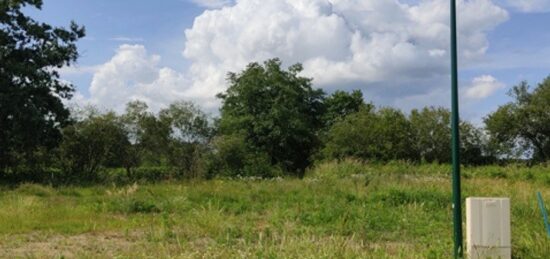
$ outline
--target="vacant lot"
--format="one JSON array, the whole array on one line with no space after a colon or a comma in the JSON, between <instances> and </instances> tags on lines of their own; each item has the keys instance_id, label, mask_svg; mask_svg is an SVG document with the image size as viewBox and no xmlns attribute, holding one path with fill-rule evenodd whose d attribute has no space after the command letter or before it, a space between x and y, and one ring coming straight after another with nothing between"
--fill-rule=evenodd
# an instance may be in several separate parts
<instances>
[{"instance_id":1,"label":"vacant lot","mask_svg":"<svg viewBox=\"0 0 550 259\"><path fill-rule=\"evenodd\" d=\"M135 184L127 186L65 187L55 188L40 185L24 184L17 187L4 187L0 193L0 257L107 257L131 258L140 257L217 258L247 257L280 258L449 258L452 254L452 228L448 166L413 166L401 164L381 166L368 166L352 161L323 164L311 171L305 179L224 179L151 184ZM528 169L489 167L464 169L463 196L506 196L511 198L512 208L513 253L516 258L548 258L550 254L550 240L546 236L536 201L536 191L541 191L550 203L550 186L544 173L550 174L545 168Z\"/></svg>"}]
</instances>

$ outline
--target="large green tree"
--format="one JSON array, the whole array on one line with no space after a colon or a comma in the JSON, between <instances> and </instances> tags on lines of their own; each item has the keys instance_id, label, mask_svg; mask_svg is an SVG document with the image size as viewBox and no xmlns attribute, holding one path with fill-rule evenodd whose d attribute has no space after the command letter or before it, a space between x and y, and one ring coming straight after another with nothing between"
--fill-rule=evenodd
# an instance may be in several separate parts
<instances>
[{"instance_id":1,"label":"large green tree","mask_svg":"<svg viewBox=\"0 0 550 259\"><path fill-rule=\"evenodd\" d=\"M310 157L318 146L318 130L323 127L323 119L324 107L323 100L324 94L322 90L312 89L311 79L298 76L302 69L300 64L292 65L287 70L281 69L281 61L277 59L266 60L263 65L256 63L249 64L245 70L239 73L229 73L228 80L230 86L225 93L218 94L222 101L221 114L219 129L222 136L238 135L230 139L242 139L249 151L257 153L257 157L268 157L270 164L279 167L288 172L293 172L300 176L310 163Z\"/></svg>"},{"instance_id":2,"label":"large green tree","mask_svg":"<svg viewBox=\"0 0 550 259\"><path fill-rule=\"evenodd\" d=\"M73 91L73 86L61 80L56 69L69 65L76 61L78 54L75 42L84 35L84 28L72 23L68 29L51 26L47 24L38 22L23 13L21 8L28 6L40 9L42 5L42 0L1 0L0 5L0 171L12 168L33 156L37 148L48 149L57 146L61 139L61 128L68 124L69 118L69 112L62 103L62 98L70 98Z\"/></svg>"},{"instance_id":3,"label":"large green tree","mask_svg":"<svg viewBox=\"0 0 550 259\"><path fill-rule=\"evenodd\" d=\"M412 160L415 156L412 143L412 133L410 124L406 117L401 111L390 108L383 108L377 111L371 108L365 108L356 113L347 116L343 119L336 122L330 129L327 135L325 146L322 151L323 156L328 159L340 159L348 157L353 157L366 160L382 161L399 160Z\"/></svg>"},{"instance_id":4,"label":"large green tree","mask_svg":"<svg viewBox=\"0 0 550 259\"><path fill-rule=\"evenodd\" d=\"M550 77L548 77L532 91L526 81L512 88L509 94L514 99L513 101L501 106L493 113L487 116L485 120L486 126L490 136L492 145L499 154L507 156L516 156L521 157L527 155L535 161L546 161L550 160Z\"/></svg>"}]
</instances>

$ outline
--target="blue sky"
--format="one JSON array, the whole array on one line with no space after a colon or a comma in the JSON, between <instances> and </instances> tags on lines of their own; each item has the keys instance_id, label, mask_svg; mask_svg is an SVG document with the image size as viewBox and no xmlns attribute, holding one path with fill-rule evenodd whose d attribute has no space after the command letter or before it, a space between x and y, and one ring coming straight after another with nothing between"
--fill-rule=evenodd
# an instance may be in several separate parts
<instances>
[{"instance_id":1,"label":"blue sky","mask_svg":"<svg viewBox=\"0 0 550 259\"><path fill-rule=\"evenodd\" d=\"M162 61L163 65L169 66L182 70L186 68L188 64L181 54L185 41L184 30L192 25L194 18L204 11L204 8L190 1L184 0L163 0L159 1L143 0L99 0L45 0L42 10L30 9L27 13L38 20L43 21L59 26L67 26L72 20L86 27L86 37L79 41L78 45L81 56L77 64L83 66L91 66L104 63L114 55L116 49L122 44L140 44L146 46L148 50L164 57ZM86 92L92 75L86 80L77 79L79 90Z\"/></svg>"},{"instance_id":2,"label":"blue sky","mask_svg":"<svg viewBox=\"0 0 550 259\"><path fill-rule=\"evenodd\" d=\"M250 61L261 61L271 57L281 57L285 64L297 62L304 63L304 75L315 78L315 85L329 92L339 89L362 89L366 99L381 105L390 105L405 109L434 105L448 106L448 58L446 25L448 0L407 0L396 1L378 0L366 1L344 0L241 0L236 3L230 0L129 0L45 0L42 10L27 9L27 13L39 21L65 26L72 20L86 27L87 36L78 43L81 55L77 68L62 70L63 77L76 85L78 93L72 102L93 104L104 108L122 110L125 102L134 99L141 99L158 109L177 99L185 99L193 101L214 112L219 104L214 97L217 92L223 91L225 74L229 71L237 71ZM484 115L510 99L506 95L507 89L524 79L534 85L550 74L550 32L546 29L550 21L550 0L525 0L511 1L470 0L459 2L459 17L461 29L461 57L460 79L463 117L479 123Z\"/></svg>"}]
</instances>

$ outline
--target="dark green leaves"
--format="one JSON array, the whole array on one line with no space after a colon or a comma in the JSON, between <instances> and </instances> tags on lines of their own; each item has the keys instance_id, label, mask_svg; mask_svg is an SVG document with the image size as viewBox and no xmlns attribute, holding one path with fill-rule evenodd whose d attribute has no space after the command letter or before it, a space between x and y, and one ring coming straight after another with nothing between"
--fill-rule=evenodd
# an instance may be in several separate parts
<instances>
[{"instance_id":1,"label":"dark green leaves","mask_svg":"<svg viewBox=\"0 0 550 259\"><path fill-rule=\"evenodd\" d=\"M302 77L297 74L303 69L299 64L291 66L288 70L281 69L281 62L277 59L267 60L263 65L256 63L249 64L246 69L238 74L230 72L228 79L230 86L225 93L218 95L222 100L220 127L221 138L231 138L235 135L243 139L249 152L268 157L271 165L280 167L289 172L296 172L299 176L310 163L310 157L319 144L317 132L324 124L322 118L324 111L323 97L324 93L320 90L313 89L311 85L311 79Z\"/></svg>"},{"instance_id":2,"label":"dark green leaves","mask_svg":"<svg viewBox=\"0 0 550 259\"><path fill-rule=\"evenodd\" d=\"M20 158L27 158L26 161L31 161L34 151L41 147L48 149L55 148L61 139L60 129L69 123L69 113L62 103L62 98L70 98L73 90L73 86L61 80L55 69L72 64L78 57L75 41L84 36L84 28L72 23L69 29L59 28L38 22L25 15L21 10L23 6L28 5L40 8L43 1L35 0L9 0L0 2L0 148L0 170L5 170L24 163Z\"/></svg>"},{"instance_id":3,"label":"dark green leaves","mask_svg":"<svg viewBox=\"0 0 550 259\"><path fill-rule=\"evenodd\" d=\"M550 158L550 77L544 80L535 90L529 92L529 87L526 82L522 82L517 86L513 87L510 92L510 96L516 100L499 107L499 109L486 117L485 121L488 132L490 133L492 146L501 155L511 157L530 157L537 161L548 161Z\"/></svg>"}]
</instances>

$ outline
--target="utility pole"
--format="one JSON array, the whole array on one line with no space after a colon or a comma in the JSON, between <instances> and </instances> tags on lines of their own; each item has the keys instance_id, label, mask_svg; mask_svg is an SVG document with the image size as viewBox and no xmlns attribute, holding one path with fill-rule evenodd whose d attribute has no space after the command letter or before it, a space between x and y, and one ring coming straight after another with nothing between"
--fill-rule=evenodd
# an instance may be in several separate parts
<instances>
[{"instance_id":1,"label":"utility pole","mask_svg":"<svg viewBox=\"0 0 550 259\"><path fill-rule=\"evenodd\" d=\"M452 197L453 201L453 214L454 236L454 258L463 258L463 246L462 223L462 217L460 171L460 146L459 123L458 83L457 41L456 8L456 0L451 0L450 19L451 43L451 66L452 120L452 189L453 193Z\"/></svg>"}]
</instances>

